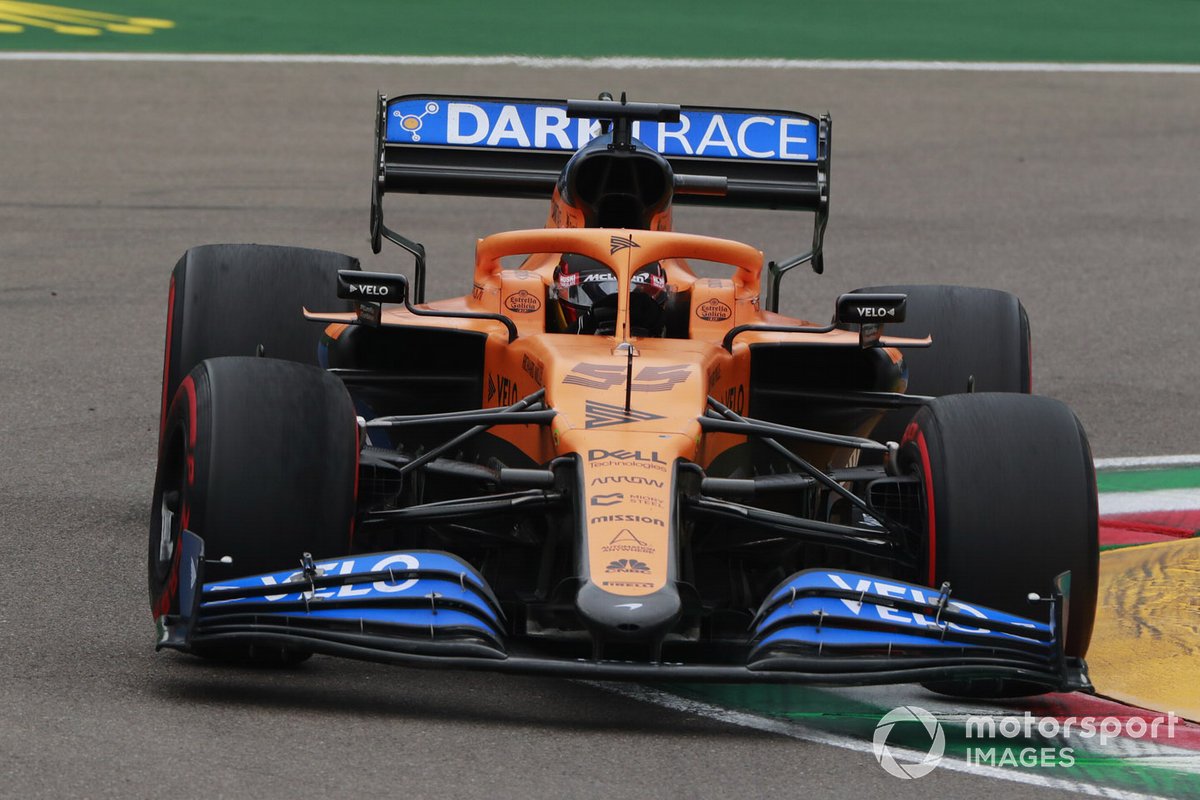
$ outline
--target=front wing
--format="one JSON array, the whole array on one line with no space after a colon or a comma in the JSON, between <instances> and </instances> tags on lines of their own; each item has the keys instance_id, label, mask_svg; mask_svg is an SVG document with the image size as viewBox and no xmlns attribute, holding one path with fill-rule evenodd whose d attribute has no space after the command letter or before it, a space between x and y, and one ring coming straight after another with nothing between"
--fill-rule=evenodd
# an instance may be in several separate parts
<instances>
[{"instance_id":1,"label":"front wing","mask_svg":"<svg viewBox=\"0 0 1200 800\"><path fill-rule=\"evenodd\" d=\"M1069 579L1046 601L1049 622L1041 622L950 598L947 586L940 591L849 571L812 569L799 572L780 585L764 602L746 636L743 660L636 662L562 657L545 652L520 637L508 636L503 609L486 582L472 566L451 554L435 551L402 551L345 557L313 563L306 555L299 569L205 584L203 539L188 530L181 535L173 606L180 612L158 618L158 647L187 651L217 644L259 644L412 666L481 670L614 680L799 683L834 685L1004 679L1065 691L1091 688L1083 661L1062 654Z\"/></svg>"}]
</instances>

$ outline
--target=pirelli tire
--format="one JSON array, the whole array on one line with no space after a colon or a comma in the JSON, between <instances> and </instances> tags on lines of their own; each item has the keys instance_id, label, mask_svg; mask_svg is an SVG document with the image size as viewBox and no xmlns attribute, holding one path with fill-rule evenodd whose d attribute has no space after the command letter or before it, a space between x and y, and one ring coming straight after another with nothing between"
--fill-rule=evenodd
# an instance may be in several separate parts
<instances>
[{"instance_id":1,"label":"pirelli tire","mask_svg":"<svg viewBox=\"0 0 1200 800\"><path fill-rule=\"evenodd\" d=\"M150 598L154 614L172 613L169 583L181 530L187 528L205 540L205 582L296 567L305 551L318 559L348 553L355 521L359 443L355 412L348 392L339 380L317 367L279 360L248 357L204 359L182 381L168 411L155 482L149 533L148 568ZM275 647L207 648L197 653L260 663L291 663L308 655ZM232 563L219 563L227 555Z\"/></svg>"},{"instance_id":2,"label":"pirelli tire","mask_svg":"<svg viewBox=\"0 0 1200 800\"><path fill-rule=\"evenodd\" d=\"M323 332L322 324L306 320L301 310L350 311L353 303L336 297L337 270L361 268L357 259L338 253L294 247L247 244L212 244L187 249L172 272L168 297L161 408L161 418L165 424L168 407L184 377L199 363L208 358L257 355L309 364L318 364L318 348Z\"/></svg>"},{"instance_id":3,"label":"pirelli tire","mask_svg":"<svg viewBox=\"0 0 1200 800\"><path fill-rule=\"evenodd\" d=\"M938 397L971 391L1030 394L1032 390L1031 337L1028 314L1017 297L1010 293L993 289L943 285L891 285L859 289L855 292L903 293L907 295L906 321L884 325L884 334L917 338L932 335L933 345L927 348L905 348L903 352L908 381L907 394ZM913 409L900 409L884 416L872 435L880 441L898 441L913 416Z\"/></svg>"},{"instance_id":4,"label":"pirelli tire","mask_svg":"<svg viewBox=\"0 0 1200 800\"><path fill-rule=\"evenodd\" d=\"M941 396L920 410L904 434L900 453L901 467L921 477L925 510L925 573L931 587L949 581L953 598L1039 619L1047 606L1030 604L1028 593L1051 594L1057 574L1070 570L1069 618L1064 654L1080 659L1087 653L1096 612L1099 550L1096 481L1089 443L1080 422L1067 406L1052 398L1006 393ZM1020 682L988 680L929 683L936 692L965 696L1017 696L1045 691Z\"/></svg>"}]
</instances>

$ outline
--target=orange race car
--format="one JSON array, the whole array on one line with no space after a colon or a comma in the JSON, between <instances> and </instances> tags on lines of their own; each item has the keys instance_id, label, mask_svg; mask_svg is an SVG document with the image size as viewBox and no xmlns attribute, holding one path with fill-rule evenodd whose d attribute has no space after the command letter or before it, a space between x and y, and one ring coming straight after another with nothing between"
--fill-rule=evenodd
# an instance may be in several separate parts
<instances>
[{"instance_id":1,"label":"orange race car","mask_svg":"<svg viewBox=\"0 0 1200 800\"><path fill-rule=\"evenodd\" d=\"M777 314L780 277L802 262L820 272L829 201L830 120L791 112L631 103L418 95L379 99L371 227L375 253L385 237L414 255L413 276L365 271L348 255L286 247L215 245L189 249L174 270L169 293L160 444L149 541L149 587L159 646L229 659L286 662L325 652L405 664L624 679L849 683L920 682L943 692L988 695L1089 688L1084 660L1094 617L1098 553L1095 479L1087 438L1073 413L1058 401L1030 395L1029 322L1017 298L999 291L942 286L882 286L841 295L828 325ZM547 198L551 208L545 228L497 233L478 241L470 294L426 303L424 248L383 224L383 199L390 192ZM673 231L675 203L806 210L816 217L810 251L770 265L752 245Z\"/></svg>"}]
</instances>

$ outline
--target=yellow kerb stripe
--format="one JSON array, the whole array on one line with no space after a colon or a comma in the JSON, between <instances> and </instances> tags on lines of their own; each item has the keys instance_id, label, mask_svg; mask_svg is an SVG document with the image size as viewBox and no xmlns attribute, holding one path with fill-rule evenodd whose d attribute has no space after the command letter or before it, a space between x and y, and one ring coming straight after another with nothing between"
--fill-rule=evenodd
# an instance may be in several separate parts
<instances>
[{"instance_id":1,"label":"yellow kerb stripe","mask_svg":"<svg viewBox=\"0 0 1200 800\"><path fill-rule=\"evenodd\" d=\"M171 20L143 17L130 17L102 12L36 3L20 2L13 0L0 0L0 32L21 33L25 26L47 29L64 35L99 35L105 31L127 34L148 35L158 30L173 28L175 23Z\"/></svg>"}]
</instances>

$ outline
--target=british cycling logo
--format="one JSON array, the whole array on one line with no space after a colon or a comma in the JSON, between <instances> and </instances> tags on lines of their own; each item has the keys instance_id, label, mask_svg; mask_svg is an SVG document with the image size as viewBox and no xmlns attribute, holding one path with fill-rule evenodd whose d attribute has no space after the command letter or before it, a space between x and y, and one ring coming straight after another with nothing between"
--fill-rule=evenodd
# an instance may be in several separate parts
<instances>
[{"instance_id":1,"label":"british cycling logo","mask_svg":"<svg viewBox=\"0 0 1200 800\"><path fill-rule=\"evenodd\" d=\"M943 758L945 747L945 735L938 721L928 710L915 706L901 706L890 711L881 718L875 729L872 745L876 759L883 769L892 776L903 779L921 778L936 768ZM920 724L930 737L929 749L923 758L914 762L897 760L897 754L909 755L915 752L910 748L901 748L889 744L889 738L897 724L903 722Z\"/></svg>"}]
</instances>

